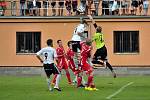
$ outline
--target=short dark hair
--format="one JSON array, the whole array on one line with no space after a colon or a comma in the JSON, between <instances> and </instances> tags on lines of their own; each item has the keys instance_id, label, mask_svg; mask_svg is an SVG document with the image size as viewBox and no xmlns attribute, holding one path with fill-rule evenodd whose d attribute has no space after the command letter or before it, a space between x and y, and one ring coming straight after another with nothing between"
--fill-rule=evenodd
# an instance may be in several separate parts
<instances>
[{"instance_id":1,"label":"short dark hair","mask_svg":"<svg viewBox=\"0 0 150 100\"><path fill-rule=\"evenodd\" d=\"M82 17L80 17L80 23L83 24L87 24L88 25L87 21Z\"/></svg>"},{"instance_id":2,"label":"short dark hair","mask_svg":"<svg viewBox=\"0 0 150 100\"><path fill-rule=\"evenodd\" d=\"M102 31L102 27L98 26L96 29L96 32L101 32Z\"/></svg>"},{"instance_id":3,"label":"short dark hair","mask_svg":"<svg viewBox=\"0 0 150 100\"><path fill-rule=\"evenodd\" d=\"M50 46L52 45L53 41L52 39L48 39L47 41L47 45Z\"/></svg>"},{"instance_id":4,"label":"short dark hair","mask_svg":"<svg viewBox=\"0 0 150 100\"><path fill-rule=\"evenodd\" d=\"M62 40L57 40L57 44L58 43Z\"/></svg>"},{"instance_id":5,"label":"short dark hair","mask_svg":"<svg viewBox=\"0 0 150 100\"><path fill-rule=\"evenodd\" d=\"M68 44L68 48L72 42L70 41L68 41L67 46Z\"/></svg>"},{"instance_id":6,"label":"short dark hair","mask_svg":"<svg viewBox=\"0 0 150 100\"><path fill-rule=\"evenodd\" d=\"M88 25L88 23L84 18L83 23L84 24Z\"/></svg>"}]
</instances>

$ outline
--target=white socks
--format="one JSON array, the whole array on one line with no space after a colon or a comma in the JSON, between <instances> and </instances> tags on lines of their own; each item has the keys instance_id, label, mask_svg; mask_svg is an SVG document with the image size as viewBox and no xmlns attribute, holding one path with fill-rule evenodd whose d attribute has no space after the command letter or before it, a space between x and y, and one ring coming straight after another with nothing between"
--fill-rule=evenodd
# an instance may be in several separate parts
<instances>
[{"instance_id":1,"label":"white socks","mask_svg":"<svg viewBox=\"0 0 150 100\"><path fill-rule=\"evenodd\" d=\"M59 88L59 83L61 76L61 74L58 74L56 78L56 82L54 88Z\"/></svg>"}]
</instances>

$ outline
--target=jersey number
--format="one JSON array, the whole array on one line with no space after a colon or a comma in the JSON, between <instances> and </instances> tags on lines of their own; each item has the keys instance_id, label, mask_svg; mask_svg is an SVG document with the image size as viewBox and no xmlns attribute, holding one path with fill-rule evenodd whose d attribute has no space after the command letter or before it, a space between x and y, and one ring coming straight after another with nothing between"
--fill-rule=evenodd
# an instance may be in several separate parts
<instances>
[{"instance_id":1,"label":"jersey number","mask_svg":"<svg viewBox=\"0 0 150 100\"><path fill-rule=\"evenodd\" d=\"M47 60L48 54L49 53L45 53L44 55L46 60Z\"/></svg>"},{"instance_id":2,"label":"jersey number","mask_svg":"<svg viewBox=\"0 0 150 100\"><path fill-rule=\"evenodd\" d=\"M100 34L99 39L101 43L104 42L103 37L102 39L102 34L101 36Z\"/></svg>"}]
</instances>

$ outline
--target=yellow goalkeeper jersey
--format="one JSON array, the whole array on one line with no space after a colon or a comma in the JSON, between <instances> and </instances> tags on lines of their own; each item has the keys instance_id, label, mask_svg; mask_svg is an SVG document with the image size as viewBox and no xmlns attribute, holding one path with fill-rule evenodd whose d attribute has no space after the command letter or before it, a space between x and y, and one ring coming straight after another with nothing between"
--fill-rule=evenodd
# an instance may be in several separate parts
<instances>
[{"instance_id":1,"label":"yellow goalkeeper jersey","mask_svg":"<svg viewBox=\"0 0 150 100\"><path fill-rule=\"evenodd\" d=\"M104 37L102 33L95 33L93 37L92 36L92 41L95 41L96 45L97 50L98 49L102 48L105 44L104 41Z\"/></svg>"}]
</instances>

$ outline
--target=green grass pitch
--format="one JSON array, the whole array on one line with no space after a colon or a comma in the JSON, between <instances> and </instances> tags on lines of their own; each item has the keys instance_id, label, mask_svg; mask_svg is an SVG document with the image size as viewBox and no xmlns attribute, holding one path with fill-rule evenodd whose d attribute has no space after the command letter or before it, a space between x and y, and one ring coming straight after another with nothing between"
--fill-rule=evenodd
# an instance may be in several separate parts
<instances>
[{"instance_id":1,"label":"green grass pitch","mask_svg":"<svg viewBox=\"0 0 150 100\"><path fill-rule=\"evenodd\" d=\"M95 80L96 85L99 90L97 91L87 91L82 88L77 88L73 86L67 84L66 77L65 79L63 75L61 80L60 85L62 89L62 92L52 91L54 92L49 92L47 89L47 84L45 78L44 78L40 76L19 76L21 77L15 76L0 76L0 100L107 100L107 97L113 94L127 84L131 82L133 82L134 83L126 87L117 94L110 98L110 100L150 100L150 76L131 76L119 77L115 79L111 77L108 77L96 76L94 80Z\"/></svg>"}]
</instances>

